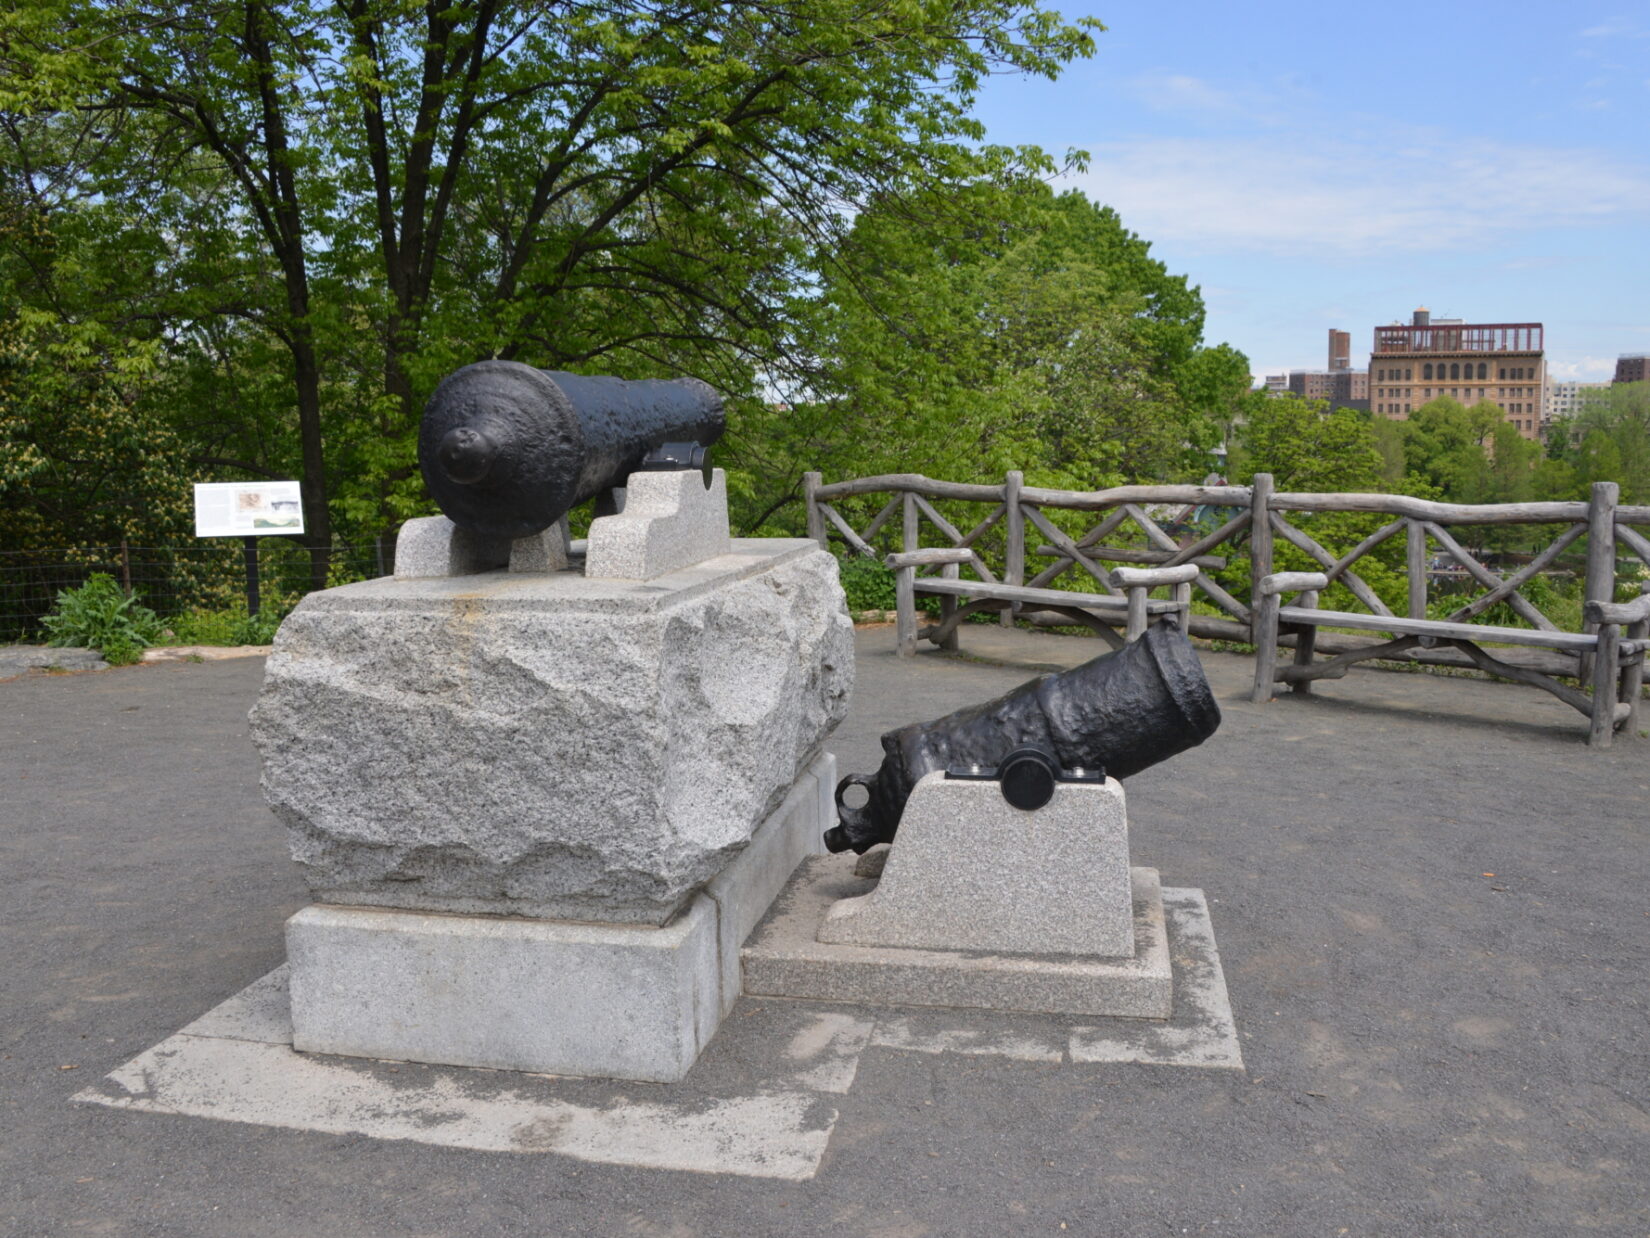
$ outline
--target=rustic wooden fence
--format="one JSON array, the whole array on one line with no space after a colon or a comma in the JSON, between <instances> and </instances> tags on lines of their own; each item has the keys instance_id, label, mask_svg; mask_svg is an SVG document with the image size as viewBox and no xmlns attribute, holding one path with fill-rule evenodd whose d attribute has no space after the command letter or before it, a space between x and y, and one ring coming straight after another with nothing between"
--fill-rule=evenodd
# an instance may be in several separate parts
<instances>
[{"instance_id":1,"label":"rustic wooden fence","mask_svg":"<svg viewBox=\"0 0 1650 1238\"><path fill-rule=\"evenodd\" d=\"M909 597L924 590L921 566L902 569L898 640L902 654L914 652L918 639L946 640L973 612L999 610L1006 625L1018 618L1057 624L1082 622L1111 638L1123 624L1124 595L1106 565L1197 568L1194 589L1218 613L1190 615L1191 634L1254 643L1259 633L1251 600L1261 596L1259 582L1274 571L1279 543L1295 547L1369 614L1392 617L1395 611L1356 568L1391 539L1402 539L1407 618L1426 618L1436 573L1428 568L1434 554L1448 555L1454 575L1479 592L1465 597L1439 622L1470 623L1501 603L1532 628L1556 632L1560 626L1525 591L1585 537L1583 601L1609 603L1616 594L1619 556L1650 571L1650 507L1619 506L1615 483L1595 483L1589 501L1462 506L1378 493L1296 493L1275 491L1271 475L1257 474L1250 486L1149 485L1086 492L1027 487L1019 472L1009 472L1001 485L950 483L908 473L825 483L817 472L804 477L809 535L825 546L834 537L861 555L881 558L888 548L906 555L930 547L967 549L967 560L931 571L972 572L968 602L950 607L939 623L920 628ZM1479 665L1463 649L1425 637L1406 649L1369 637L1326 632L1316 637L1317 652L1359 656L1385 644L1391 660L1464 667ZM1463 529L1518 525L1547 543L1526 561L1497 569L1467 547ZM1545 649L1508 649L1502 661L1538 674L1588 679L1589 658ZM1351 546L1331 546L1315 518L1333 512L1385 519ZM1248 554L1247 588L1213 578L1238 553ZM1200 511L1202 525L1190 533L1163 510ZM1073 533L1056 524L1057 513L1080 513L1087 530ZM1070 573L1080 573L1086 593L1053 587ZM1102 603L1084 606L1085 595Z\"/></svg>"}]
</instances>

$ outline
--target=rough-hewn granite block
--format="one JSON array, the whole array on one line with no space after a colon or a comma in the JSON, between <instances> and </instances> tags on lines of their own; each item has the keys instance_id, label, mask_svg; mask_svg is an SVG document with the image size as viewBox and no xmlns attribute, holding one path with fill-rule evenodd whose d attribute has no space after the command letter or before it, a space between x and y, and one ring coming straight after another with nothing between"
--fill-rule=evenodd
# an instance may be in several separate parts
<instances>
[{"instance_id":1,"label":"rough-hewn granite block","mask_svg":"<svg viewBox=\"0 0 1650 1238\"><path fill-rule=\"evenodd\" d=\"M756 826L781 803L845 712L853 676L852 633L832 557L807 540L734 540L732 552L649 582L586 579L577 569L539 574L498 571L463 577L375 580L309 595L281 627L252 718L267 798L290 832L293 853L319 902L663 925L748 842Z\"/></svg>"}]
</instances>

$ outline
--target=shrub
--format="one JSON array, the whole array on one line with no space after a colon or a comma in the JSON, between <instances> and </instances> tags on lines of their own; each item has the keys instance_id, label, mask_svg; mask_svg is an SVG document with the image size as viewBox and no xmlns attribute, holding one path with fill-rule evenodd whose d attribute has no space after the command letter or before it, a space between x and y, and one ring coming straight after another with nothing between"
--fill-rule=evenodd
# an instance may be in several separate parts
<instances>
[{"instance_id":1,"label":"shrub","mask_svg":"<svg viewBox=\"0 0 1650 1238\"><path fill-rule=\"evenodd\" d=\"M175 617L170 623L178 644L224 646L269 645L284 616L291 608L290 604L265 604L257 616L249 616L243 606L217 610L200 609Z\"/></svg>"},{"instance_id":2,"label":"shrub","mask_svg":"<svg viewBox=\"0 0 1650 1238\"><path fill-rule=\"evenodd\" d=\"M83 646L99 650L105 660L114 666L138 662L144 649L160 638L164 627L154 612L139 603L135 596L128 597L111 576L105 573L94 573L81 588L61 591L57 594L55 610L41 621L49 637L48 644L54 647Z\"/></svg>"},{"instance_id":3,"label":"shrub","mask_svg":"<svg viewBox=\"0 0 1650 1238\"><path fill-rule=\"evenodd\" d=\"M850 612L894 609L896 604L895 580L894 573L879 561L858 555L840 561L840 576Z\"/></svg>"}]
</instances>

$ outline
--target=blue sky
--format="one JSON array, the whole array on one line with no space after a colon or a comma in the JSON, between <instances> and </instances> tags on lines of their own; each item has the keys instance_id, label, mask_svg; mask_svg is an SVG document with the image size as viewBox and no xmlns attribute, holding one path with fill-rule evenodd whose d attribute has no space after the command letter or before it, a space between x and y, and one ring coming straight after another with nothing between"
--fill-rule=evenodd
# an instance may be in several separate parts
<instances>
[{"instance_id":1,"label":"blue sky","mask_svg":"<svg viewBox=\"0 0 1650 1238\"><path fill-rule=\"evenodd\" d=\"M1089 14L1107 23L1094 58L1070 67L1057 82L997 77L987 84L975 109L992 141L1090 152L1090 169L1068 181L1115 209L1169 267L1201 286L1208 309L1207 341L1228 341L1248 354L1255 374L1324 366L1327 328L1352 330L1355 366L1366 365L1374 325L1405 319L1416 306L1477 322L1543 321L1553 376L1607 380L1619 352L1650 352L1650 3L1275 3L1107 0L1080 7L1053 2L1069 18Z\"/></svg>"}]
</instances>

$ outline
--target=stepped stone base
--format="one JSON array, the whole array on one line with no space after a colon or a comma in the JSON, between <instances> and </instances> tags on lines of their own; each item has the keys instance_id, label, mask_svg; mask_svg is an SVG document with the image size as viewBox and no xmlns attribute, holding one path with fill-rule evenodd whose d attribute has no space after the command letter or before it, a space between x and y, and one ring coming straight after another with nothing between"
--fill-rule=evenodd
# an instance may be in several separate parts
<instances>
[{"instance_id":1,"label":"stepped stone base","mask_svg":"<svg viewBox=\"0 0 1650 1238\"><path fill-rule=\"evenodd\" d=\"M293 915L287 926L294 1047L304 1051L522 1071L671 1082L686 1074L740 994L739 948L802 857L819 850L822 831L833 820L834 757L818 757L740 855L691 900L685 911L664 927L452 914L315 904Z\"/></svg>"},{"instance_id":2,"label":"stepped stone base","mask_svg":"<svg viewBox=\"0 0 1650 1238\"><path fill-rule=\"evenodd\" d=\"M742 951L746 994L890 1005L901 1004L1166 1019L1174 1012L1173 982L1159 878L1155 869L1131 868L1135 943L1134 954L1118 958L1064 954L1015 954L843 944L818 941L818 935L832 908L843 900L870 895L877 882L853 875L856 857L849 853L806 860Z\"/></svg>"}]
</instances>

